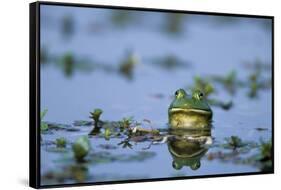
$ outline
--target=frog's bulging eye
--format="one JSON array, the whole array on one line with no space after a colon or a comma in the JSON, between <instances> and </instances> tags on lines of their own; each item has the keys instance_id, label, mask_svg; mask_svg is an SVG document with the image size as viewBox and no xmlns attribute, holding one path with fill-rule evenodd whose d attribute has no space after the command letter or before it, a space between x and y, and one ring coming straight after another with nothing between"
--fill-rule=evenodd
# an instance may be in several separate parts
<instances>
[{"instance_id":1,"label":"frog's bulging eye","mask_svg":"<svg viewBox=\"0 0 281 190\"><path fill-rule=\"evenodd\" d=\"M197 100L202 100L204 96L204 94L203 93L199 91L195 91L193 95L193 98Z\"/></svg>"},{"instance_id":2,"label":"frog's bulging eye","mask_svg":"<svg viewBox=\"0 0 281 190\"><path fill-rule=\"evenodd\" d=\"M178 89L175 93L176 98L177 97L179 93Z\"/></svg>"}]
</instances>

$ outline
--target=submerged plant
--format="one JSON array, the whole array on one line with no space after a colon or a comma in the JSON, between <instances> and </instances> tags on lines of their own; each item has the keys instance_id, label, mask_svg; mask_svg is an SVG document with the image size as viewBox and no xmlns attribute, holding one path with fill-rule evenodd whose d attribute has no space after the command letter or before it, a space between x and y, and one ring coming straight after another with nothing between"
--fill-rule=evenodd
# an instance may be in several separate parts
<instances>
[{"instance_id":1,"label":"submerged plant","mask_svg":"<svg viewBox=\"0 0 281 190\"><path fill-rule=\"evenodd\" d=\"M83 161L85 157L86 157L90 150L90 144L89 140L87 136L82 136L80 137L76 140L72 146L72 148L74 155L75 159L80 162L81 161Z\"/></svg>"},{"instance_id":2,"label":"submerged plant","mask_svg":"<svg viewBox=\"0 0 281 190\"><path fill-rule=\"evenodd\" d=\"M55 142L56 146L59 148L65 148L66 146L66 139L63 137L59 138L57 138Z\"/></svg>"}]
</instances>

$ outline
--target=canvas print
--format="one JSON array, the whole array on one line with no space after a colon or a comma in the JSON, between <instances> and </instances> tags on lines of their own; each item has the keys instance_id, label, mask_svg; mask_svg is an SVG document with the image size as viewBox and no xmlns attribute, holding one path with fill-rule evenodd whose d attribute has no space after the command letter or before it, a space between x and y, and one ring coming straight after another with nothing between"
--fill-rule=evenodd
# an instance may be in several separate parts
<instances>
[{"instance_id":1,"label":"canvas print","mask_svg":"<svg viewBox=\"0 0 281 190\"><path fill-rule=\"evenodd\" d=\"M272 17L205 14L190 12L183 12L122 9L106 7L89 7L40 4L40 167L40 186L128 181L133 180L174 179L205 176L269 173L273 172L273 160L272 139L273 135L272 36Z\"/></svg>"}]
</instances>

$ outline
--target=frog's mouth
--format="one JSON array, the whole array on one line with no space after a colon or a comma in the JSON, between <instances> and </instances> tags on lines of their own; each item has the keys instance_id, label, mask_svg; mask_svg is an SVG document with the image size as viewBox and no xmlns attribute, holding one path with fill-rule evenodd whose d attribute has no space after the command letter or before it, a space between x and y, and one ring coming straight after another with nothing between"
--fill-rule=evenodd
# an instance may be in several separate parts
<instances>
[{"instance_id":1,"label":"frog's mouth","mask_svg":"<svg viewBox=\"0 0 281 190\"><path fill-rule=\"evenodd\" d=\"M172 108L168 111L171 113L180 113L178 112L184 113L188 113L186 114L190 113L197 114L206 115L210 115L212 114L211 111L207 110L200 109L188 108Z\"/></svg>"}]
</instances>

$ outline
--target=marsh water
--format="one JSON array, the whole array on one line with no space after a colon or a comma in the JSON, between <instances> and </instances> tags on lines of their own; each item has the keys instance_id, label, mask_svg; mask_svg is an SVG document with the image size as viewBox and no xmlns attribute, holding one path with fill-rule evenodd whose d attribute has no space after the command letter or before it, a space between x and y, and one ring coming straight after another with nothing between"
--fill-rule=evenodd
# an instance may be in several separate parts
<instances>
[{"instance_id":1,"label":"marsh water","mask_svg":"<svg viewBox=\"0 0 281 190\"><path fill-rule=\"evenodd\" d=\"M138 179L165 178L173 177L258 172L263 171L259 162L252 161L255 155L259 155L261 142L270 141L272 136L272 86L257 89L253 95L248 95L252 88L249 77L259 65L258 82L271 81L271 20L259 18L228 17L190 14L172 14L160 12L125 11L105 9L41 5L41 111L48 109L43 121L56 128L45 130L41 135L41 185L112 181ZM89 137L91 149L84 162L80 163L74 159L71 145L79 136L88 135L93 128L89 113L99 107L103 112L99 119L103 121L119 121L130 116L133 123L137 121L142 128L159 130L162 136L169 135L168 108L177 89L182 88L189 92L194 85L195 77L205 79L213 85L215 90L209 97L222 102L232 102L232 106L227 109L212 104L213 119L210 137L212 142L203 147L207 150L195 159L200 161L199 167L193 168L186 161L181 168L172 167L174 159L167 142L154 143L144 138L130 141L130 147L122 146L126 136L114 136L105 139L102 134ZM235 81L242 81L243 85L234 85L235 91L230 93L225 85L213 81L212 78L225 77L231 72L235 73ZM241 139L245 146L230 148L226 146L231 135ZM61 137L66 138L66 148L57 148L54 142ZM132 57L133 64L125 64Z\"/></svg>"}]
</instances>

